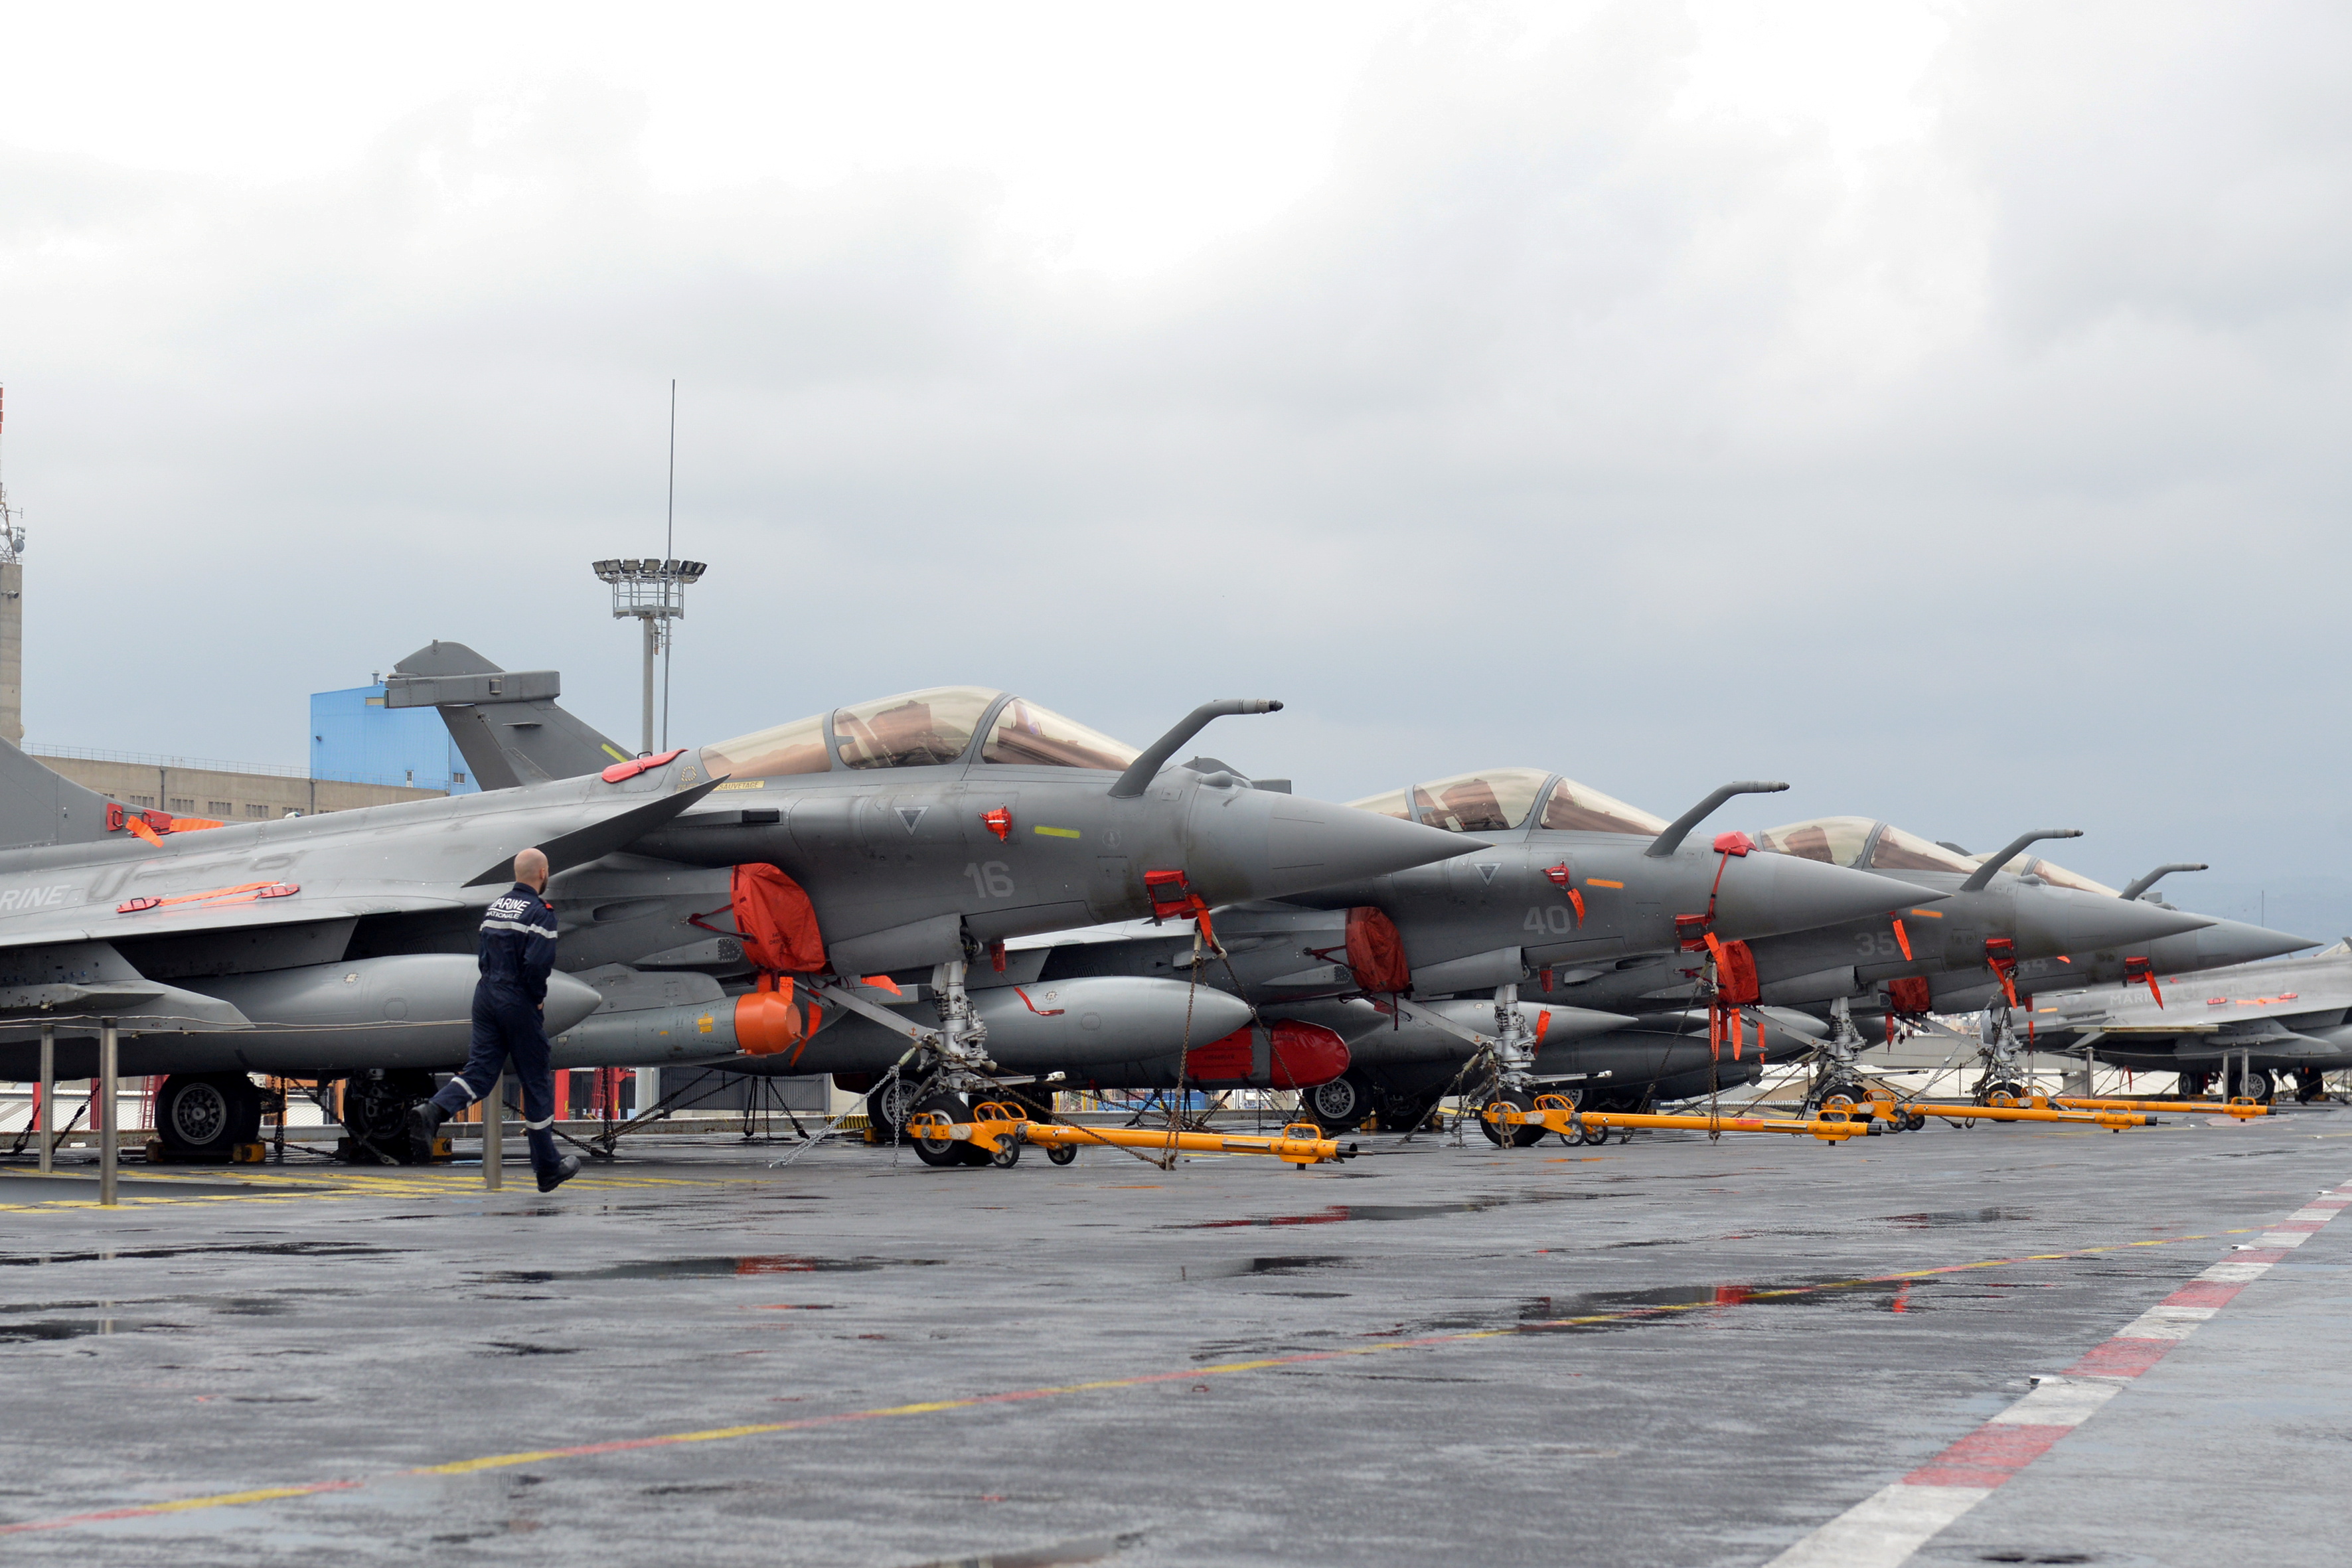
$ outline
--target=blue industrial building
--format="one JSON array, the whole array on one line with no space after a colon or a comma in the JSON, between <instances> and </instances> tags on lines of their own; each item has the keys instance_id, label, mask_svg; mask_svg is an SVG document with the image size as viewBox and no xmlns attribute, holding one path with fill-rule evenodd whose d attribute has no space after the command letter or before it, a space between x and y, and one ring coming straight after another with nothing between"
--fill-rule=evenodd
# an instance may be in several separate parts
<instances>
[{"instance_id":1,"label":"blue industrial building","mask_svg":"<svg viewBox=\"0 0 2352 1568\"><path fill-rule=\"evenodd\" d=\"M452 794L475 793L479 788L435 708L391 709L385 706L386 687L377 684L310 695L310 778L443 790Z\"/></svg>"}]
</instances>

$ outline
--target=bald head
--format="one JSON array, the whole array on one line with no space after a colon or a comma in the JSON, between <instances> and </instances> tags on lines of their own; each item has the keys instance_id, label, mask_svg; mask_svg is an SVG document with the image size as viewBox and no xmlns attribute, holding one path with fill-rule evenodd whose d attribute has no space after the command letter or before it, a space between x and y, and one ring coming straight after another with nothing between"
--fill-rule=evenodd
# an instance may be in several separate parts
<instances>
[{"instance_id":1,"label":"bald head","mask_svg":"<svg viewBox=\"0 0 2352 1568\"><path fill-rule=\"evenodd\" d=\"M549 879L550 871L548 859L541 850L532 847L520 852L514 860L514 878L517 882L530 887L536 891L543 891Z\"/></svg>"}]
</instances>

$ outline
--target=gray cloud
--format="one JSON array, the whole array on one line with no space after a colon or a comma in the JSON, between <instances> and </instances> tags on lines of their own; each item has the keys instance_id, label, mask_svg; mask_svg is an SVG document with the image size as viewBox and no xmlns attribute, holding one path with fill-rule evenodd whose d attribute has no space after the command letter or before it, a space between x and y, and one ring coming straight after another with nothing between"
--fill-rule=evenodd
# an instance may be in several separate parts
<instances>
[{"instance_id":1,"label":"gray cloud","mask_svg":"<svg viewBox=\"0 0 2352 1568\"><path fill-rule=\"evenodd\" d=\"M1863 811L1980 847L2049 818L2091 829L2069 862L2118 882L2156 859L2207 858L2242 880L2341 873L2343 741L2332 701L2344 565L2347 117L2330 79L2347 24L2316 6L2126 6L1961 13L1920 90L1929 129L1854 155L1810 125L1688 110L1690 25L1655 6L1618 7L1538 45L1476 12L1441 12L1397 32L1362 78L1328 178L1276 221L1140 280L1077 273L1004 220L1004 192L975 172L877 174L813 193L763 182L682 195L644 176L640 97L580 79L515 99L457 97L406 120L341 175L257 188L0 152L0 287L12 493L33 512L26 700L37 740L295 761L308 690L354 682L432 636L462 637L509 664L558 664L579 709L618 731L632 724L634 652L584 562L658 546L666 380L681 378L679 550L713 562L680 646L675 733L705 740L881 691L968 679L1009 686L1139 741L1205 695L1279 694L1291 711L1213 731L1213 751L1337 797L1487 763L1549 763L1669 812L1726 776L1797 780L1769 817Z\"/></svg>"}]
</instances>

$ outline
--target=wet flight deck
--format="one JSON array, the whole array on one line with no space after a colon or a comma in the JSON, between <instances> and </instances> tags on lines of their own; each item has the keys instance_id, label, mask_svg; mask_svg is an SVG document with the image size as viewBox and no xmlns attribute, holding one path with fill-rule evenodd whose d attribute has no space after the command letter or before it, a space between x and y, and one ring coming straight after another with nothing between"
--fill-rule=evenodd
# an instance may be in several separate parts
<instances>
[{"instance_id":1,"label":"wet flight deck","mask_svg":"<svg viewBox=\"0 0 2352 1568\"><path fill-rule=\"evenodd\" d=\"M1298 1173L1265 1159L1194 1159L1166 1172L1121 1152L942 1173L883 1151L826 1145L778 1170L779 1146L649 1140L542 1200L514 1148L506 1192L483 1193L478 1171L130 1170L109 1213L87 1173L0 1167L0 1551L14 1562L296 1563L325 1561L828 1563L2340 1563L2331 1494L2352 1429L2352 1224L2329 1224L2352 1184L2352 1118L2336 1107L2288 1108L2249 1124L2194 1116L2119 1134L2079 1127L1944 1127L1835 1147L1766 1135L1651 1135L1598 1149L1366 1139L1363 1158Z\"/></svg>"}]
</instances>

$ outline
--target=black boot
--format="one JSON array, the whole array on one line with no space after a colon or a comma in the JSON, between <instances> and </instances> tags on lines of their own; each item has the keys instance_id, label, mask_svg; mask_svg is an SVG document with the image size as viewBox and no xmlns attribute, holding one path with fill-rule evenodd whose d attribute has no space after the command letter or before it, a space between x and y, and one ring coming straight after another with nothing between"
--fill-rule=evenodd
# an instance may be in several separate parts
<instances>
[{"instance_id":1,"label":"black boot","mask_svg":"<svg viewBox=\"0 0 2352 1568\"><path fill-rule=\"evenodd\" d=\"M543 1194L551 1192L578 1173L582 1168L582 1161L577 1155L570 1155L562 1159L551 1171L541 1173L538 1179L539 1191Z\"/></svg>"},{"instance_id":2,"label":"black boot","mask_svg":"<svg viewBox=\"0 0 2352 1568\"><path fill-rule=\"evenodd\" d=\"M434 1160L439 1130L452 1114L434 1101L428 1100L413 1107L408 1119L408 1129L414 1160L417 1164L428 1164Z\"/></svg>"}]
</instances>

